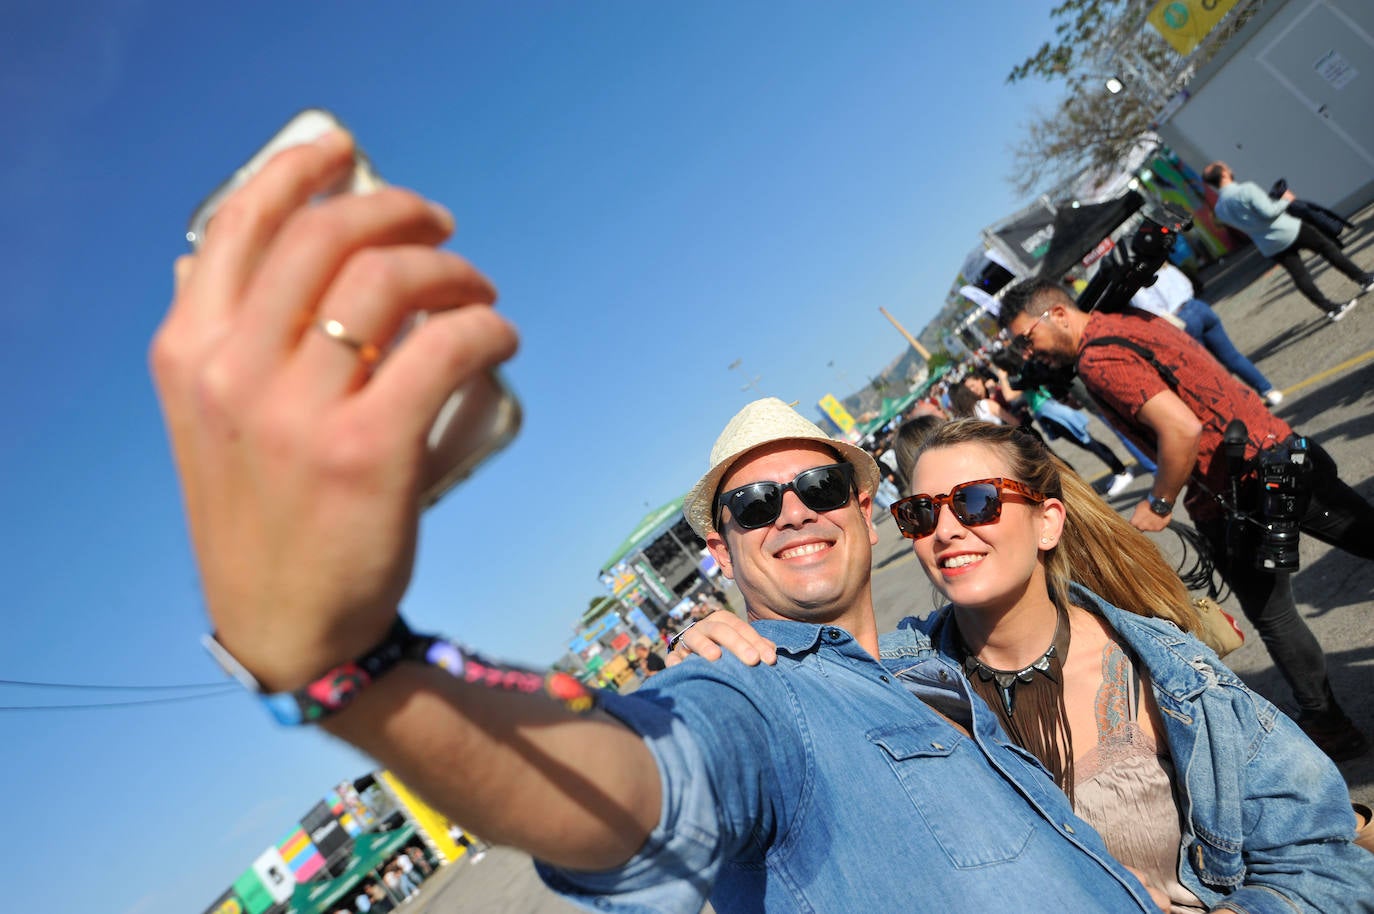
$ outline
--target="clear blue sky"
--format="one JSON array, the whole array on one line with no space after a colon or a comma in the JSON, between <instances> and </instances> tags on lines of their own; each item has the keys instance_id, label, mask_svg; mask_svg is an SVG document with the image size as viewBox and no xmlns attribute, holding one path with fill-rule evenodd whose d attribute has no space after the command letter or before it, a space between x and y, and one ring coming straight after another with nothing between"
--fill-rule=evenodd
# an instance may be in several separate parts
<instances>
[{"instance_id":1,"label":"clear blue sky","mask_svg":"<svg viewBox=\"0 0 1374 914\"><path fill-rule=\"evenodd\" d=\"M494 278L524 343L507 374L526 407L526 427L514 446L429 514L406 612L420 627L445 630L494 655L543 664L554 660L598 584L597 568L646 511L684 492L704 469L709 445L756 375L762 391L810 406L826 393L847 394L903 350L880 305L916 331L933 316L979 229L1019 205L1005 179L1016 128L1055 96L1046 86L1004 86L1005 73L1050 35L1049 0L978 4L661 2L196 4L117 1L11 4L0 37L0 171L3 353L4 604L0 678L102 684L196 683L220 678L197 642L206 624L144 351L169 297L171 269L191 207L299 107L322 104L340 113L389 180L421 189L455 211L460 231L452 243ZM26 867L5 889L7 912L199 912L331 784L370 766L316 732L278 730L246 696L101 711L0 712L8 796L3 857ZM132 696L0 687L0 706L111 700Z\"/></svg>"}]
</instances>

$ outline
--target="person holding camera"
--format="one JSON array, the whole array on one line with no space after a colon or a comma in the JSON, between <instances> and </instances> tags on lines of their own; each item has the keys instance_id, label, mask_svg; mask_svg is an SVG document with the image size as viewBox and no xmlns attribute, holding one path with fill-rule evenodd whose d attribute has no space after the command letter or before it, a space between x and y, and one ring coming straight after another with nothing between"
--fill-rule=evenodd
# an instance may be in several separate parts
<instances>
[{"instance_id":1,"label":"person holding camera","mask_svg":"<svg viewBox=\"0 0 1374 914\"><path fill-rule=\"evenodd\" d=\"M1192 338L1162 318L1131 309L1119 313L1083 312L1062 285L1033 279L1010 289L1003 301L998 323L1013 334L1027 356L1058 366L1075 366L1079 377L1113 421L1153 455L1158 465L1149 495L1135 506L1130 522L1145 532L1164 529L1186 484L1185 507L1218 558L1217 565L1293 692L1299 709L1298 724L1334 760L1353 758L1369 750L1369 741L1342 710L1331 688L1321 647L1295 607L1287 570L1262 566L1263 529L1253 516L1261 503L1253 478L1236 486L1237 503L1232 503L1233 463L1255 464L1263 447L1283 447L1294 431L1269 411L1256 392L1234 378ZM1302 531L1355 556L1374 559L1374 508L1339 478L1334 460L1316 442L1307 441L1309 504L1295 523ZM1236 443L1237 459L1227 457L1226 430L1234 419L1243 422L1248 434Z\"/></svg>"},{"instance_id":2,"label":"person holding camera","mask_svg":"<svg viewBox=\"0 0 1374 914\"><path fill-rule=\"evenodd\" d=\"M1330 237L1309 223L1286 212L1295 195L1286 190L1278 200L1272 199L1260 186L1252 182L1238 182L1226 162L1214 161L1203 170L1203 181L1219 191L1214 211L1218 220L1245 233L1263 255L1279 264L1289 273L1300 292L1333 322L1340 321L1358 302L1358 295L1343 303L1331 300L1319 290L1302 259L1303 251L1315 252L1360 287L1360 294L1374 290L1374 273L1360 269Z\"/></svg>"}]
</instances>

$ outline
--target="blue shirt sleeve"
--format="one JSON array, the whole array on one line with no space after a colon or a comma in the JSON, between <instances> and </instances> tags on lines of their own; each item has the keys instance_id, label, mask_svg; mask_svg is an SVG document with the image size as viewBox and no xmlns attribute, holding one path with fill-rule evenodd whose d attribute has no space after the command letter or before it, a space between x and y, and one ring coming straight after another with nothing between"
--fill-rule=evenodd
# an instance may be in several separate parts
<instances>
[{"instance_id":1,"label":"blue shirt sleeve","mask_svg":"<svg viewBox=\"0 0 1374 914\"><path fill-rule=\"evenodd\" d=\"M626 911L698 910L704 905L726 861L757 855L760 862L769 836L780 831L776 771L780 764L800 772L806 765L795 709L773 708L784 694L773 667L745 667L731 656L713 664L693 658L657 676L652 685L628 696L606 695L601 707L642 737L659 767L663 805L659 821L641 849L621 867L601 872L575 871L537 864L539 874L550 888L588 909Z\"/></svg>"}]
</instances>

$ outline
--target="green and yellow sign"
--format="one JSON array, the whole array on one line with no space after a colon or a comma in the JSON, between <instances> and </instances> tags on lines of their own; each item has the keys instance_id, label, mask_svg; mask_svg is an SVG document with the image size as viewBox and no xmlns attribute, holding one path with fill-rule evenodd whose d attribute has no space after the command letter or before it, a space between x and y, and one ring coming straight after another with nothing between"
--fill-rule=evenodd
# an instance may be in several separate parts
<instances>
[{"instance_id":1,"label":"green and yellow sign","mask_svg":"<svg viewBox=\"0 0 1374 914\"><path fill-rule=\"evenodd\" d=\"M1207 35L1235 5L1238 0L1160 0L1149 13L1148 20L1181 56L1186 56L1192 53Z\"/></svg>"},{"instance_id":2,"label":"green and yellow sign","mask_svg":"<svg viewBox=\"0 0 1374 914\"><path fill-rule=\"evenodd\" d=\"M851 415L834 395L828 394L819 401L820 407L846 435L852 433L856 423Z\"/></svg>"}]
</instances>

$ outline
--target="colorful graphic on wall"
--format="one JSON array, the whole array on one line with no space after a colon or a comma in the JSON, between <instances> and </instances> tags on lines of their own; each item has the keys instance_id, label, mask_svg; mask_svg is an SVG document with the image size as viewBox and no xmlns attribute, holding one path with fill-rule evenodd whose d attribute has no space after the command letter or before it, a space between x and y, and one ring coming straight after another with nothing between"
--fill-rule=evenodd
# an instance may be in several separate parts
<instances>
[{"instance_id":1,"label":"colorful graphic on wall","mask_svg":"<svg viewBox=\"0 0 1374 914\"><path fill-rule=\"evenodd\" d=\"M326 861L301 826L297 826L276 844L282 857L297 881L307 881L320 871L325 865Z\"/></svg>"},{"instance_id":2,"label":"colorful graphic on wall","mask_svg":"<svg viewBox=\"0 0 1374 914\"><path fill-rule=\"evenodd\" d=\"M271 847L262 853L252 864L252 869L258 876L261 882L276 903L284 902L290 897L296 882L277 847Z\"/></svg>"},{"instance_id":3,"label":"colorful graphic on wall","mask_svg":"<svg viewBox=\"0 0 1374 914\"><path fill-rule=\"evenodd\" d=\"M1192 218L1193 227L1186 233L1195 247L1202 247L1211 258L1216 259L1238 248L1238 243L1226 228L1217 221L1212 209L1214 199L1201 179L1200 175L1170 151L1164 150L1151 159L1140 175L1143 190L1156 199L1174 208L1185 211Z\"/></svg>"},{"instance_id":4,"label":"colorful graphic on wall","mask_svg":"<svg viewBox=\"0 0 1374 914\"><path fill-rule=\"evenodd\" d=\"M348 855L352 848L352 839L336 818L327 800L322 800L301 819L301 826L322 856L329 860Z\"/></svg>"},{"instance_id":5,"label":"colorful graphic on wall","mask_svg":"<svg viewBox=\"0 0 1374 914\"><path fill-rule=\"evenodd\" d=\"M233 889L227 890L208 907L203 914L245 914L246 908Z\"/></svg>"},{"instance_id":6,"label":"colorful graphic on wall","mask_svg":"<svg viewBox=\"0 0 1374 914\"><path fill-rule=\"evenodd\" d=\"M274 905L274 899L255 871L250 868L243 873L233 884L232 890L242 901L247 914L261 914Z\"/></svg>"}]
</instances>

